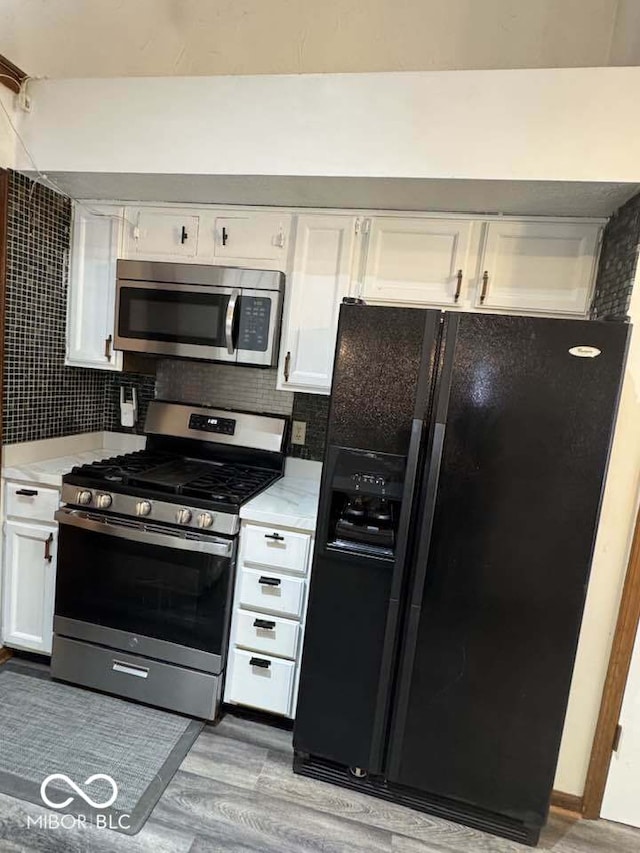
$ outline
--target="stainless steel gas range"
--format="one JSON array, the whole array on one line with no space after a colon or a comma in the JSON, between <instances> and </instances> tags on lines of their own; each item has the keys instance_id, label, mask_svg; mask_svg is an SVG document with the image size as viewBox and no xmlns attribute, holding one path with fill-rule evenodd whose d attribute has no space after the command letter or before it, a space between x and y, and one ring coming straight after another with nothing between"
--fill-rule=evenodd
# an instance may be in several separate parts
<instances>
[{"instance_id":1,"label":"stainless steel gas range","mask_svg":"<svg viewBox=\"0 0 640 853\"><path fill-rule=\"evenodd\" d=\"M282 477L287 429L287 418L194 407L156 401L150 404L145 425L147 449L75 468L63 477L62 508L58 511L59 533L52 667L52 677L206 719L215 719L222 690L241 505Z\"/></svg>"}]
</instances>

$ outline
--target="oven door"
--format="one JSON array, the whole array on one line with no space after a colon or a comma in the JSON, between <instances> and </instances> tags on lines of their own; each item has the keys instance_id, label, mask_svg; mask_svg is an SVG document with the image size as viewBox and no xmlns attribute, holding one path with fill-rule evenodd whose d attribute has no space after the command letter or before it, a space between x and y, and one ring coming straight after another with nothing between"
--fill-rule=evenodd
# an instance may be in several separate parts
<instances>
[{"instance_id":1,"label":"oven door","mask_svg":"<svg viewBox=\"0 0 640 853\"><path fill-rule=\"evenodd\" d=\"M241 290L234 288L142 281L118 280L116 299L116 322L115 349L230 362L238 361L235 340L237 333L237 311Z\"/></svg>"},{"instance_id":2,"label":"oven door","mask_svg":"<svg viewBox=\"0 0 640 853\"><path fill-rule=\"evenodd\" d=\"M63 507L56 514L59 528L54 630L58 634L213 673L222 672L226 653L236 546L236 541L127 521Z\"/></svg>"}]
</instances>

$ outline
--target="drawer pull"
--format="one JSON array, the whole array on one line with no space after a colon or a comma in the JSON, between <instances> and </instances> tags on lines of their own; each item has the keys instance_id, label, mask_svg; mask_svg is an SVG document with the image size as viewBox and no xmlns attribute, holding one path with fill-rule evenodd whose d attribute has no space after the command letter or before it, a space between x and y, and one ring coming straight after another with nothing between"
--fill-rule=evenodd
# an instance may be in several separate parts
<instances>
[{"instance_id":1,"label":"drawer pull","mask_svg":"<svg viewBox=\"0 0 640 853\"><path fill-rule=\"evenodd\" d=\"M149 669L147 668L130 664L114 659L113 662L112 670L116 672L146 679L149 673Z\"/></svg>"},{"instance_id":2,"label":"drawer pull","mask_svg":"<svg viewBox=\"0 0 640 853\"><path fill-rule=\"evenodd\" d=\"M284 541L285 537L275 532L274 532L270 534L265 534L265 538L268 539L275 541Z\"/></svg>"},{"instance_id":3,"label":"drawer pull","mask_svg":"<svg viewBox=\"0 0 640 853\"><path fill-rule=\"evenodd\" d=\"M262 619L255 619L253 623L254 627L266 630L274 630L276 625L275 621L271 621Z\"/></svg>"},{"instance_id":4,"label":"drawer pull","mask_svg":"<svg viewBox=\"0 0 640 853\"><path fill-rule=\"evenodd\" d=\"M38 490L22 488L16 491L15 494L17 495L29 497L34 497L38 495Z\"/></svg>"},{"instance_id":5,"label":"drawer pull","mask_svg":"<svg viewBox=\"0 0 640 853\"><path fill-rule=\"evenodd\" d=\"M264 585L276 587L281 585L281 580L277 578L261 576L258 581L260 585Z\"/></svg>"},{"instance_id":6,"label":"drawer pull","mask_svg":"<svg viewBox=\"0 0 640 853\"><path fill-rule=\"evenodd\" d=\"M269 660L253 657L250 660L250 665L258 667L264 669L269 669L271 664Z\"/></svg>"}]
</instances>

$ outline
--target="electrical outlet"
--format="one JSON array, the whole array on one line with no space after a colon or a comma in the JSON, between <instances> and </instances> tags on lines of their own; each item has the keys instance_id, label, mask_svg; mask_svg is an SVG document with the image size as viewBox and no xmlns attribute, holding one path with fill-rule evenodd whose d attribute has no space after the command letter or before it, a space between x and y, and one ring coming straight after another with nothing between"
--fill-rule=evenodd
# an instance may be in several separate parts
<instances>
[{"instance_id":1,"label":"electrical outlet","mask_svg":"<svg viewBox=\"0 0 640 853\"><path fill-rule=\"evenodd\" d=\"M304 445L306 438L306 422L302 421L293 421L292 426L292 430L291 443L297 445Z\"/></svg>"}]
</instances>

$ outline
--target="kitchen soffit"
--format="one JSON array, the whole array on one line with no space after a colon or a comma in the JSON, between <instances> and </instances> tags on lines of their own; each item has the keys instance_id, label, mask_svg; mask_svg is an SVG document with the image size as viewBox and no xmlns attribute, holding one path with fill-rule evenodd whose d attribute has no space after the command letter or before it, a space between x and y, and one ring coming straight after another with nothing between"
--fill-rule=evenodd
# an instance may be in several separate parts
<instances>
[{"instance_id":1,"label":"kitchen soffit","mask_svg":"<svg viewBox=\"0 0 640 853\"><path fill-rule=\"evenodd\" d=\"M577 216L609 216L640 189L640 184L632 183L551 181L526 181L388 178L166 174L71 172L48 172L49 177L62 189L74 198L156 202L208 203L298 207L449 212L520 215Z\"/></svg>"}]
</instances>

